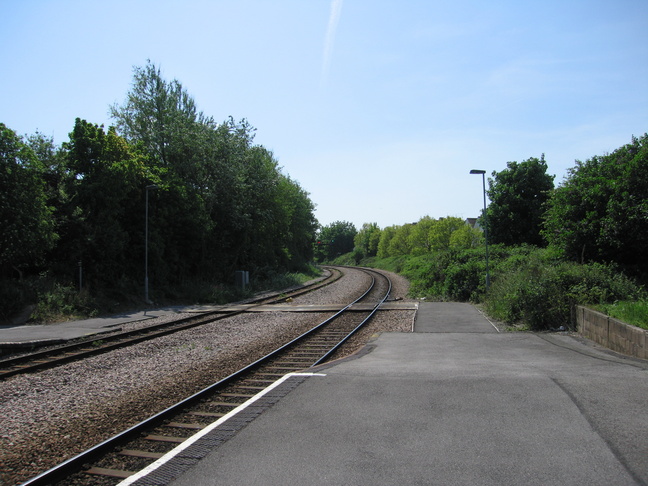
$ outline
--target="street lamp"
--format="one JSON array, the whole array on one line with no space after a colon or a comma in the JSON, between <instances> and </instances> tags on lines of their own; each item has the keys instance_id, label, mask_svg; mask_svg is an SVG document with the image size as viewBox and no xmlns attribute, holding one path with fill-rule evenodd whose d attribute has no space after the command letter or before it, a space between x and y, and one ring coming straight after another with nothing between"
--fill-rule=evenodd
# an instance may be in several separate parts
<instances>
[{"instance_id":1,"label":"street lamp","mask_svg":"<svg viewBox=\"0 0 648 486\"><path fill-rule=\"evenodd\" d=\"M149 304L153 303L149 299L149 289L148 266L148 208L149 190L156 189L159 187L154 184L150 185L146 186L145 191L145 278L144 285L145 303Z\"/></svg>"},{"instance_id":2,"label":"street lamp","mask_svg":"<svg viewBox=\"0 0 648 486\"><path fill-rule=\"evenodd\" d=\"M469 174L478 174L482 175L483 187L484 213L483 212L484 220L485 248L486 254L486 289L488 290L490 286L489 260L488 237L488 228L486 208L486 196L485 179L485 175L486 171L484 170L472 169Z\"/></svg>"}]
</instances>

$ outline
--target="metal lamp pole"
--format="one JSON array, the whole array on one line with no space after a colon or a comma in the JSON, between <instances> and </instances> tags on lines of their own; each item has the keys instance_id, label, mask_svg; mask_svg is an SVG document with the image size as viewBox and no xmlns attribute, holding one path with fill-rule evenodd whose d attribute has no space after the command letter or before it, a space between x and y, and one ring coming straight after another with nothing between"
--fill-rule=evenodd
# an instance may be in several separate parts
<instances>
[{"instance_id":1,"label":"metal lamp pole","mask_svg":"<svg viewBox=\"0 0 648 486\"><path fill-rule=\"evenodd\" d=\"M145 301L148 305L152 302L149 300L149 289L148 266L148 208L149 190L158 188L158 186L154 184L146 186L145 195L145 278L144 285Z\"/></svg>"},{"instance_id":2,"label":"metal lamp pole","mask_svg":"<svg viewBox=\"0 0 648 486\"><path fill-rule=\"evenodd\" d=\"M484 230L485 238L486 272L486 289L488 290L490 286L489 258L488 237L488 226L486 208L487 210L486 201L485 174L487 172L484 170L472 169L469 174L482 174L483 188L484 212Z\"/></svg>"}]
</instances>

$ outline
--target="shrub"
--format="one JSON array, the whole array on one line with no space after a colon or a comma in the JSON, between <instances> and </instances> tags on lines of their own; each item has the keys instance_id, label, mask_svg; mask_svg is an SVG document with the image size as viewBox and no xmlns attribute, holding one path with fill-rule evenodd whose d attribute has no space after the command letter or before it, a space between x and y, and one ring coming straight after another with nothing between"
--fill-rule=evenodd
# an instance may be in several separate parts
<instances>
[{"instance_id":1,"label":"shrub","mask_svg":"<svg viewBox=\"0 0 648 486\"><path fill-rule=\"evenodd\" d=\"M446 270L446 275L443 292L445 297L451 300L464 301L479 301L479 294L485 285L485 260L480 261L472 259L465 263L450 265Z\"/></svg>"},{"instance_id":2,"label":"shrub","mask_svg":"<svg viewBox=\"0 0 648 486\"><path fill-rule=\"evenodd\" d=\"M416 297L423 297L443 300L443 283L445 280L445 272L448 262L444 257L444 253L438 253L409 258L403 267L401 273L411 281L410 294Z\"/></svg>"},{"instance_id":3,"label":"shrub","mask_svg":"<svg viewBox=\"0 0 648 486\"><path fill-rule=\"evenodd\" d=\"M47 287L39 289L38 302L35 310L32 315L32 319L40 322L54 322L76 317L93 317L96 313L95 309L97 307L86 291L79 292L73 285L65 285L59 282L55 282Z\"/></svg>"},{"instance_id":4,"label":"shrub","mask_svg":"<svg viewBox=\"0 0 648 486\"><path fill-rule=\"evenodd\" d=\"M524 322L531 330L546 330L562 326L572 327L571 311L575 304L600 304L626 298L637 299L643 290L613 267L600 264L583 265L572 262L545 260L543 250L538 250L523 264L506 274L501 274L494 283L485 300L487 312L495 318L508 323Z\"/></svg>"}]
</instances>

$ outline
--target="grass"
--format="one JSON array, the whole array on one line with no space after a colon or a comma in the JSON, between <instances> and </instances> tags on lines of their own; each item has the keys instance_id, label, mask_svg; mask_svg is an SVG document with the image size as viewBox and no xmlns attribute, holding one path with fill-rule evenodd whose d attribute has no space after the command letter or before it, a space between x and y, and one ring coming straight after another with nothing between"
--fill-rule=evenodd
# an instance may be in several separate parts
<instances>
[{"instance_id":1,"label":"grass","mask_svg":"<svg viewBox=\"0 0 648 486\"><path fill-rule=\"evenodd\" d=\"M644 329L648 330L648 301L620 301L612 304L594 306L595 309L623 322Z\"/></svg>"}]
</instances>

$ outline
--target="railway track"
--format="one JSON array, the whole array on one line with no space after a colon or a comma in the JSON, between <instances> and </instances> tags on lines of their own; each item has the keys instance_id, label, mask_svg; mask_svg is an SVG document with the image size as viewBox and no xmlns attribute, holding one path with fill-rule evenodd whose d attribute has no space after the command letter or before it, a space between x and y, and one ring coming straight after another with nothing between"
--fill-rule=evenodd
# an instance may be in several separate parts
<instances>
[{"instance_id":1,"label":"railway track","mask_svg":"<svg viewBox=\"0 0 648 486\"><path fill-rule=\"evenodd\" d=\"M391 283L388 278L378 272L366 271L372 275L372 284L363 295L309 331L255 362L142 422L26 482L23 486L31 486L51 484L68 485L114 485L157 460L166 453L198 432L242 405L263 390L288 374L303 371L334 358L340 347L370 319L388 297L391 290ZM361 312L354 310L354 306L366 309Z\"/></svg>"},{"instance_id":2,"label":"railway track","mask_svg":"<svg viewBox=\"0 0 648 486\"><path fill-rule=\"evenodd\" d=\"M251 310L256 306L282 302L321 288L334 282L341 277L341 271L331 268L331 274L325 279L319 282L287 292L277 293L245 302L252 305L242 309L225 312L207 312L194 316L160 324L148 326L137 330L118 332L108 335L103 335L48 349L0 360L0 380L22 373L29 373L42 369L51 368L72 361L103 353L173 333L234 316Z\"/></svg>"}]
</instances>

